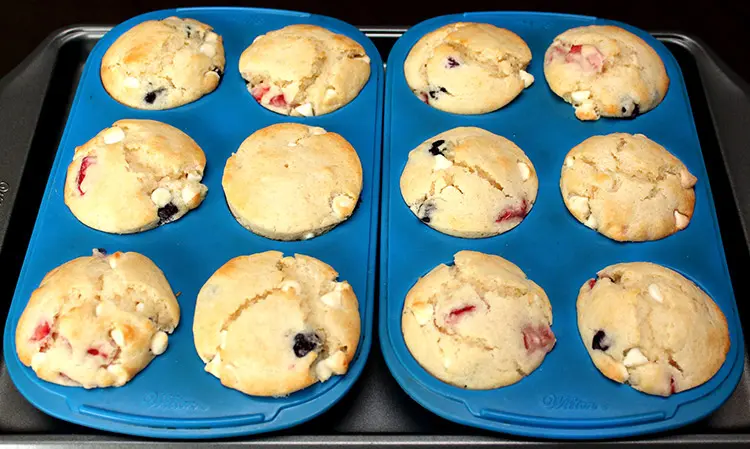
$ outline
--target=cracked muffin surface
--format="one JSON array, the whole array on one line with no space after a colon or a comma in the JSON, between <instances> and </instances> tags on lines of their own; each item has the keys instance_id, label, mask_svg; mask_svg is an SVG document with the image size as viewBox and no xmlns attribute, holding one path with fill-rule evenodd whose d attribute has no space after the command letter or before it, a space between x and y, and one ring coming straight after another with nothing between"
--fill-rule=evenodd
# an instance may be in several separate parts
<instances>
[{"instance_id":1,"label":"cracked muffin surface","mask_svg":"<svg viewBox=\"0 0 750 449\"><path fill-rule=\"evenodd\" d=\"M175 221L200 205L207 194L207 187L201 183L206 163L205 154L193 139L178 129L159 121L127 119L117 121L110 127L103 130L85 144L75 149L73 160L68 167L64 190L65 203L77 219L89 227L105 232L123 234L140 232Z\"/></svg>"},{"instance_id":2,"label":"cracked muffin surface","mask_svg":"<svg viewBox=\"0 0 750 449\"><path fill-rule=\"evenodd\" d=\"M552 312L550 303L544 290L532 281L514 264L498 256L471 251L460 251L454 255L454 264L450 266L440 264L419 280L407 294L402 314L402 331L408 349L421 366L438 379L456 386L469 389L492 389L516 383L536 369L557 341L551 329Z\"/></svg>"},{"instance_id":3,"label":"cracked muffin surface","mask_svg":"<svg viewBox=\"0 0 750 449\"><path fill-rule=\"evenodd\" d=\"M128 106L139 109L156 110L171 109L194 101L216 89L224 72L225 58L222 38L210 26L189 18L168 17L162 20L152 20L140 23L124 33L112 44L103 57L100 72L102 83L106 91L116 100Z\"/></svg>"},{"instance_id":4,"label":"cracked muffin surface","mask_svg":"<svg viewBox=\"0 0 750 449\"><path fill-rule=\"evenodd\" d=\"M692 217L695 203L695 193L693 187L697 181L684 164L660 145L641 134L614 133L609 135L591 137L572 149L566 157L562 169L560 183L561 192L566 206L572 215L583 224L616 241L644 241L661 239L687 227Z\"/></svg>"},{"instance_id":5,"label":"cracked muffin surface","mask_svg":"<svg viewBox=\"0 0 750 449\"><path fill-rule=\"evenodd\" d=\"M596 278L588 281L581 287L577 301L578 326L581 338L594 364L606 377L620 383L626 383L638 390L652 395L667 396L699 386L715 375L723 364L730 347L729 333L725 316L711 298L695 284L677 272L659 265L643 262L614 264L599 271Z\"/></svg>"},{"instance_id":6,"label":"cracked muffin surface","mask_svg":"<svg viewBox=\"0 0 750 449\"><path fill-rule=\"evenodd\" d=\"M608 117L633 118L654 108L662 101L669 87L669 80L663 62L655 50L639 37L628 31L618 27L593 25L570 29L556 37L545 53L544 70L546 79L553 92L575 107L575 116L581 120L598 120L601 116Z\"/></svg>"},{"instance_id":7,"label":"cracked muffin surface","mask_svg":"<svg viewBox=\"0 0 750 449\"><path fill-rule=\"evenodd\" d=\"M328 132L322 128L290 123L272 125L257 131L247 138L226 163L222 183L230 210L241 225L258 235L277 240L294 240L309 239L328 231L351 216L359 199L362 188L362 167L355 149L339 134Z\"/></svg>"},{"instance_id":8,"label":"cracked muffin surface","mask_svg":"<svg viewBox=\"0 0 750 449\"><path fill-rule=\"evenodd\" d=\"M298 254L293 257L285 257L278 250L233 258L216 271L198 293L193 331L196 350L206 366L205 370L220 379L223 385L255 396L283 396L328 379L332 376L345 374L358 346L360 334L360 320L357 298L347 281L337 281L338 273L331 267L318 259Z\"/></svg>"},{"instance_id":9,"label":"cracked muffin surface","mask_svg":"<svg viewBox=\"0 0 750 449\"><path fill-rule=\"evenodd\" d=\"M537 195L538 181L534 166L524 152L510 140L480 128L470 127L459 127L432 137L410 152L400 180L402 197L411 210L422 222L443 233L464 238L479 238L501 234L519 225L533 207Z\"/></svg>"},{"instance_id":10,"label":"cracked muffin surface","mask_svg":"<svg viewBox=\"0 0 750 449\"><path fill-rule=\"evenodd\" d=\"M533 83L534 77L525 71L532 58L531 50L520 37L511 31L483 23L460 22L446 25L423 36L411 49L404 63L404 73L407 83L416 96L426 103L440 110L460 114L482 114L502 108Z\"/></svg>"},{"instance_id":11,"label":"cracked muffin surface","mask_svg":"<svg viewBox=\"0 0 750 449\"><path fill-rule=\"evenodd\" d=\"M370 59L361 45L348 37L314 25L299 24L288 26L257 37L249 47L243 51L239 61L239 72L247 83L247 88L258 103L265 108L281 114L306 117L326 114L341 108L355 99L370 77Z\"/></svg>"},{"instance_id":12,"label":"cracked muffin surface","mask_svg":"<svg viewBox=\"0 0 750 449\"><path fill-rule=\"evenodd\" d=\"M99 250L94 250L93 256L74 259L49 272L32 295L19 320L16 330L16 349L21 363L31 367L39 378L60 385L90 388L122 386L148 365L153 358L165 352L168 344L168 336L178 324L180 316L179 305L163 273L151 260L141 254L116 252L108 256Z\"/></svg>"}]
</instances>

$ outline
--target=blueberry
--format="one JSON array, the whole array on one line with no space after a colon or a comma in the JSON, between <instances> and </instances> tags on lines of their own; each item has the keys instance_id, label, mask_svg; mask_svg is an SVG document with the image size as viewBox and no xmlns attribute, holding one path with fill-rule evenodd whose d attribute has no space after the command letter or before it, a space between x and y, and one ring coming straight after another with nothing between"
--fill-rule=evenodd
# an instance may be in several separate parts
<instances>
[{"instance_id":1,"label":"blueberry","mask_svg":"<svg viewBox=\"0 0 750 449\"><path fill-rule=\"evenodd\" d=\"M453 58L452 57L448 57L446 63L446 68L452 68L456 67L460 65L460 63Z\"/></svg>"},{"instance_id":2,"label":"blueberry","mask_svg":"<svg viewBox=\"0 0 750 449\"><path fill-rule=\"evenodd\" d=\"M108 254L107 253L106 249L102 248L97 248L97 250L100 254L104 255Z\"/></svg>"},{"instance_id":3,"label":"blueberry","mask_svg":"<svg viewBox=\"0 0 750 449\"><path fill-rule=\"evenodd\" d=\"M302 358L310 352L315 350L320 344L320 339L318 335L314 333L308 334L299 333L294 336L294 341L293 350L295 354L298 358Z\"/></svg>"},{"instance_id":4,"label":"blueberry","mask_svg":"<svg viewBox=\"0 0 750 449\"><path fill-rule=\"evenodd\" d=\"M433 99L437 99L439 93L448 93L447 89L443 87L439 87L439 88L435 90L431 90L428 92L429 96Z\"/></svg>"},{"instance_id":5,"label":"blueberry","mask_svg":"<svg viewBox=\"0 0 750 449\"><path fill-rule=\"evenodd\" d=\"M431 217L432 213L436 210L436 206L431 202L424 202L420 207L418 211L418 215L420 220L425 223L431 223Z\"/></svg>"},{"instance_id":6,"label":"blueberry","mask_svg":"<svg viewBox=\"0 0 750 449\"><path fill-rule=\"evenodd\" d=\"M171 202L158 209L158 216L161 224L169 222L172 217L178 212L178 208Z\"/></svg>"},{"instance_id":7,"label":"blueberry","mask_svg":"<svg viewBox=\"0 0 750 449\"><path fill-rule=\"evenodd\" d=\"M192 29L191 25L186 25L186 32L187 38L190 38L192 33Z\"/></svg>"},{"instance_id":8,"label":"blueberry","mask_svg":"<svg viewBox=\"0 0 750 449\"><path fill-rule=\"evenodd\" d=\"M444 154L440 147L445 143L445 140L440 139L442 140L437 140L433 142L432 141L431 147L429 150L430 153L435 156Z\"/></svg>"},{"instance_id":9,"label":"blueberry","mask_svg":"<svg viewBox=\"0 0 750 449\"><path fill-rule=\"evenodd\" d=\"M609 344L605 341L606 335L603 330L598 330L593 338L592 345L592 349L597 350L605 351L609 348Z\"/></svg>"},{"instance_id":10,"label":"blueberry","mask_svg":"<svg viewBox=\"0 0 750 449\"><path fill-rule=\"evenodd\" d=\"M153 104L156 99L157 95L158 95L166 90L165 88L160 88L153 91L147 93L144 98L144 101L149 104Z\"/></svg>"}]
</instances>

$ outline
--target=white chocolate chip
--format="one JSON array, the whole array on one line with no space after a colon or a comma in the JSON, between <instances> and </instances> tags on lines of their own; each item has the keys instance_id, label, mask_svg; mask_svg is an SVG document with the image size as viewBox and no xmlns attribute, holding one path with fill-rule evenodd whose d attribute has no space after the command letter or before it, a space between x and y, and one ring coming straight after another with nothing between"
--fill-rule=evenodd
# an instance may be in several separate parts
<instances>
[{"instance_id":1,"label":"white chocolate chip","mask_svg":"<svg viewBox=\"0 0 750 449\"><path fill-rule=\"evenodd\" d=\"M221 77L217 72L213 71L207 71L204 75L204 77L208 76L212 77L216 77L218 79L222 78Z\"/></svg>"},{"instance_id":2,"label":"white chocolate chip","mask_svg":"<svg viewBox=\"0 0 750 449\"><path fill-rule=\"evenodd\" d=\"M297 296L301 291L301 286L298 281L290 280L285 280L281 282L280 289L285 293L289 293L290 291Z\"/></svg>"},{"instance_id":3,"label":"white chocolate chip","mask_svg":"<svg viewBox=\"0 0 750 449\"><path fill-rule=\"evenodd\" d=\"M308 240L314 238L315 236L316 235L312 232L307 232L303 237L304 240Z\"/></svg>"},{"instance_id":4,"label":"white chocolate chip","mask_svg":"<svg viewBox=\"0 0 750 449\"><path fill-rule=\"evenodd\" d=\"M335 291L341 292L342 291L351 289L351 287L349 283L345 281L343 282L339 282L335 283L334 290Z\"/></svg>"},{"instance_id":5,"label":"white chocolate chip","mask_svg":"<svg viewBox=\"0 0 750 449\"><path fill-rule=\"evenodd\" d=\"M297 143L295 142L290 142L288 145L288 147L296 147L297 145Z\"/></svg>"},{"instance_id":6,"label":"white chocolate chip","mask_svg":"<svg viewBox=\"0 0 750 449\"><path fill-rule=\"evenodd\" d=\"M316 376L321 382L325 382L332 376L333 372L329 366L324 362L326 361L322 361L316 364L315 369Z\"/></svg>"},{"instance_id":7,"label":"white chocolate chip","mask_svg":"<svg viewBox=\"0 0 750 449\"><path fill-rule=\"evenodd\" d=\"M150 348L151 352L156 355L160 355L166 351L168 343L168 337L166 333L162 331L159 331L153 336L151 341Z\"/></svg>"},{"instance_id":8,"label":"white chocolate chip","mask_svg":"<svg viewBox=\"0 0 750 449\"><path fill-rule=\"evenodd\" d=\"M99 303L96 307L95 310L95 314L96 316L100 316L103 312L103 304Z\"/></svg>"},{"instance_id":9,"label":"white chocolate chip","mask_svg":"<svg viewBox=\"0 0 750 449\"><path fill-rule=\"evenodd\" d=\"M360 59L365 62L365 63L370 64L371 60L368 56L367 57L366 55L361 58Z\"/></svg>"},{"instance_id":10,"label":"white chocolate chip","mask_svg":"<svg viewBox=\"0 0 750 449\"><path fill-rule=\"evenodd\" d=\"M316 375L321 382L327 381L331 376L333 374L341 375L346 373L346 364L345 362L346 356L344 352L339 350L327 358L322 360L316 364L315 371L316 371Z\"/></svg>"},{"instance_id":11,"label":"white chocolate chip","mask_svg":"<svg viewBox=\"0 0 750 449\"><path fill-rule=\"evenodd\" d=\"M320 127L309 127L309 132L313 135L322 135L327 133L328 132L324 129Z\"/></svg>"},{"instance_id":12,"label":"white chocolate chip","mask_svg":"<svg viewBox=\"0 0 750 449\"><path fill-rule=\"evenodd\" d=\"M116 269L117 267L117 258L119 257L116 257L117 253L116 253L111 256L107 258L109 264L112 269Z\"/></svg>"},{"instance_id":13,"label":"white chocolate chip","mask_svg":"<svg viewBox=\"0 0 750 449\"><path fill-rule=\"evenodd\" d=\"M216 49L214 45L208 43L204 43L206 44L201 45L199 51L210 58L214 57L216 53Z\"/></svg>"},{"instance_id":14,"label":"white chocolate chip","mask_svg":"<svg viewBox=\"0 0 750 449\"><path fill-rule=\"evenodd\" d=\"M44 353L38 352L40 353L35 353L32 357L31 362L31 366L34 371L37 371L44 362L46 358L46 354Z\"/></svg>"},{"instance_id":15,"label":"white chocolate chip","mask_svg":"<svg viewBox=\"0 0 750 449\"><path fill-rule=\"evenodd\" d=\"M337 216L341 218L346 217L350 215L355 205L355 203L353 199L346 195L338 195L333 199L332 204L332 210Z\"/></svg>"},{"instance_id":16,"label":"white chocolate chip","mask_svg":"<svg viewBox=\"0 0 750 449\"><path fill-rule=\"evenodd\" d=\"M582 103L589 99L591 95L591 92L587 90L582 90L584 91L576 91L571 93L571 98L574 103Z\"/></svg>"},{"instance_id":17,"label":"white chocolate chip","mask_svg":"<svg viewBox=\"0 0 750 449\"><path fill-rule=\"evenodd\" d=\"M293 109L300 115L306 117L310 117L314 115L313 108L311 103L305 103Z\"/></svg>"},{"instance_id":18,"label":"white chocolate chip","mask_svg":"<svg viewBox=\"0 0 750 449\"><path fill-rule=\"evenodd\" d=\"M122 347L123 347L125 343L124 340L124 336L121 330L120 330L116 328L110 332L110 336L114 341L117 346Z\"/></svg>"},{"instance_id":19,"label":"white chocolate chip","mask_svg":"<svg viewBox=\"0 0 750 449\"><path fill-rule=\"evenodd\" d=\"M200 191L195 187L191 185L186 185L183 189L181 193L184 204L192 205L194 198L200 194Z\"/></svg>"},{"instance_id":20,"label":"white chocolate chip","mask_svg":"<svg viewBox=\"0 0 750 449\"><path fill-rule=\"evenodd\" d=\"M342 295L340 291L335 290L321 296L320 299L323 303L330 307L340 307L342 300Z\"/></svg>"},{"instance_id":21,"label":"white chocolate chip","mask_svg":"<svg viewBox=\"0 0 750 449\"><path fill-rule=\"evenodd\" d=\"M530 169L528 165L526 163L522 162L518 162L517 165L521 175L522 180L524 181L530 178Z\"/></svg>"},{"instance_id":22,"label":"white chocolate chip","mask_svg":"<svg viewBox=\"0 0 750 449\"><path fill-rule=\"evenodd\" d=\"M678 230L682 230L688 226L690 220L687 216L682 214L676 210L675 209L674 214L676 227Z\"/></svg>"},{"instance_id":23,"label":"white chocolate chip","mask_svg":"<svg viewBox=\"0 0 750 449\"><path fill-rule=\"evenodd\" d=\"M265 37L264 35L260 35L256 37L253 41L253 43L254 43Z\"/></svg>"},{"instance_id":24,"label":"white chocolate chip","mask_svg":"<svg viewBox=\"0 0 750 449\"><path fill-rule=\"evenodd\" d=\"M219 335L220 337L220 348L223 349L225 348L226 344L226 340L228 332L229 331L223 330L222 330Z\"/></svg>"},{"instance_id":25,"label":"white chocolate chip","mask_svg":"<svg viewBox=\"0 0 750 449\"><path fill-rule=\"evenodd\" d=\"M574 158L572 157L567 157L564 162L565 166L569 168L573 166L574 164Z\"/></svg>"},{"instance_id":26,"label":"white chocolate chip","mask_svg":"<svg viewBox=\"0 0 750 449\"><path fill-rule=\"evenodd\" d=\"M168 189L161 187L156 189L152 192L151 197L152 201L160 208L166 206L170 202L172 198L172 194Z\"/></svg>"},{"instance_id":27,"label":"white chocolate chip","mask_svg":"<svg viewBox=\"0 0 750 449\"><path fill-rule=\"evenodd\" d=\"M337 93L336 89L332 88L328 88L325 93L324 96L324 101L330 100L330 99L334 98L337 94Z\"/></svg>"},{"instance_id":28,"label":"white chocolate chip","mask_svg":"<svg viewBox=\"0 0 750 449\"><path fill-rule=\"evenodd\" d=\"M138 312L143 312L145 308L145 305L142 303L137 303L135 309Z\"/></svg>"},{"instance_id":29,"label":"white chocolate chip","mask_svg":"<svg viewBox=\"0 0 750 449\"><path fill-rule=\"evenodd\" d=\"M200 182L202 179L202 174L197 172L189 172L187 175L187 180L191 182Z\"/></svg>"},{"instance_id":30,"label":"white chocolate chip","mask_svg":"<svg viewBox=\"0 0 750 449\"><path fill-rule=\"evenodd\" d=\"M438 171L439 170L443 170L449 168L453 166L453 162L443 156L443 155L439 154L434 157L435 162L434 166L434 170Z\"/></svg>"},{"instance_id":31,"label":"white chocolate chip","mask_svg":"<svg viewBox=\"0 0 750 449\"><path fill-rule=\"evenodd\" d=\"M125 136L124 131L118 127L114 126L104 131L103 136L104 143L108 145L112 144L117 143L123 140Z\"/></svg>"},{"instance_id":32,"label":"white chocolate chip","mask_svg":"<svg viewBox=\"0 0 750 449\"><path fill-rule=\"evenodd\" d=\"M120 386L124 385L127 381L129 376L126 370L119 364L115 364L107 366L107 371L114 375L116 379L115 384L116 386Z\"/></svg>"},{"instance_id":33,"label":"white chocolate chip","mask_svg":"<svg viewBox=\"0 0 750 449\"><path fill-rule=\"evenodd\" d=\"M138 79L134 77L126 77L123 81L123 85L128 88L137 88L141 85Z\"/></svg>"},{"instance_id":34,"label":"white chocolate chip","mask_svg":"<svg viewBox=\"0 0 750 449\"><path fill-rule=\"evenodd\" d=\"M632 348L627 352L623 361L623 365L626 367L630 367L639 366L648 363L649 361L642 353L638 348Z\"/></svg>"},{"instance_id":35,"label":"white chocolate chip","mask_svg":"<svg viewBox=\"0 0 750 449\"><path fill-rule=\"evenodd\" d=\"M216 33L212 32L208 32L205 36L205 41L211 43L217 42L218 38L218 36Z\"/></svg>"},{"instance_id":36,"label":"white chocolate chip","mask_svg":"<svg viewBox=\"0 0 750 449\"><path fill-rule=\"evenodd\" d=\"M680 175L681 185L683 188L689 188L695 185L696 181L696 179L692 174L691 175L687 169L684 169L680 171Z\"/></svg>"},{"instance_id":37,"label":"white chocolate chip","mask_svg":"<svg viewBox=\"0 0 750 449\"><path fill-rule=\"evenodd\" d=\"M432 305L428 303L416 303L411 305L411 310L417 322L420 326L424 325L432 321L434 314L434 310Z\"/></svg>"},{"instance_id":38,"label":"white chocolate chip","mask_svg":"<svg viewBox=\"0 0 750 449\"><path fill-rule=\"evenodd\" d=\"M584 223L586 226L592 229L596 229L598 225L598 223L596 219L593 214L590 214L589 216Z\"/></svg>"},{"instance_id":39,"label":"white chocolate chip","mask_svg":"<svg viewBox=\"0 0 750 449\"><path fill-rule=\"evenodd\" d=\"M524 84L524 87L527 88L533 84L535 79L534 76L527 72L523 70L519 70L519 75Z\"/></svg>"},{"instance_id":40,"label":"white chocolate chip","mask_svg":"<svg viewBox=\"0 0 750 449\"><path fill-rule=\"evenodd\" d=\"M650 284L648 287L648 291L650 296L655 300L660 303L664 302L663 301L663 297L660 290L656 284Z\"/></svg>"},{"instance_id":41,"label":"white chocolate chip","mask_svg":"<svg viewBox=\"0 0 750 449\"><path fill-rule=\"evenodd\" d=\"M568 198L568 204L570 208L574 212L582 217L589 215L590 211L589 198L581 196L573 195Z\"/></svg>"},{"instance_id":42,"label":"white chocolate chip","mask_svg":"<svg viewBox=\"0 0 750 449\"><path fill-rule=\"evenodd\" d=\"M448 358L449 357L444 357L443 360L443 365L445 369L449 369L449 368L452 364L452 359Z\"/></svg>"},{"instance_id":43,"label":"white chocolate chip","mask_svg":"<svg viewBox=\"0 0 750 449\"><path fill-rule=\"evenodd\" d=\"M219 378L221 377L221 359L220 354L217 353L213 359L204 367L205 371L210 373Z\"/></svg>"},{"instance_id":44,"label":"white chocolate chip","mask_svg":"<svg viewBox=\"0 0 750 449\"><path fill-rule=\"evenodd\" d=\"M599 119L600 115L592 101L586 101L575 107L575 113L576 117L582 120L592 120Z\"/></svg>"}]
</instances>

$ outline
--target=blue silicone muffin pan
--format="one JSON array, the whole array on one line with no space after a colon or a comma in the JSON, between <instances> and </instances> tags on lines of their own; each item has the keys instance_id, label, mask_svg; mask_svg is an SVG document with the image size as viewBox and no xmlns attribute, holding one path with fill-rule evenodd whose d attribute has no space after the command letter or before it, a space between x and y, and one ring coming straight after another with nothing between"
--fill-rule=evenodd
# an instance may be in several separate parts
<instances>
[{"instance_id":1,"label":"blue silicone muffin pan","mask_svg":"<svg viewBox=\"0 0 750 449\"><path fill-rule=\"evenodd\" d=\"M386 362L402 388L421 405L448 420L485 429L533 437L586 439L621 437L671 429L698 420L716 409L733 391L742 373L744 344L709 183L682 74L676 60L661 43L641 30L619 23L584 16L538 13L488 12L443 16L422 22L405 33L393 47L387 62L381 231L380 338ZM487 391L470 391L443 383L429 374L411 356L401 332L401 314L406 294L419 278L441 263L452 264L452 255L464 248L499 255L516 264L548 293L552 306L556 345L539 368L515 385ZM671 267L697 283L716 301L728 320L732 346L720 371L705 385L665 398L647 395L609 380L596 370L577 331L575 304L579 288L599 270L611 264L632 261L649 261ZM400 194L399 179L410 151L431 136L458 126L477 126L511 139L525 151L537 170L540 188L534 208L517 228L496 237L472 240L446 236L421 223L407 207ZM568 150L589 137L614 132L644 133L681 159L698 179L695 212L688 228L662 240L643 243L617 243L580 224L566 209L559 190L560 170ZM409 50L423 35L441 26L458 21L484 22L512 30L526 41L534 55L528 70L537 80L508 106L489 114L464 116L443 112L423 103L410 91L402 67ZM613 24L626 28L646 40L662 57L672 84L661 106L632 120L604 119L594 122L578 122L572 107L554 94L546 84L543 71L543 55L555 36L569 28L594 24Z\"/></svg>"},{"instance_id":2,"label":"blue silicone muffin pan","mask_svg":"<svg viewBox=\"0 0 750 449\"><path fill-rule=\"evenodd\" d=\"M286 428L308 420L327 410L348 391L361 373L371 346L376 261L382 127L383 63L373 43L354 27L335 19L303 13L245 8L189 8L157 11L133 18L115 27L99 41L85 64L77 92L46 188L5 327L4 351L9 373L21 393L38 408L55 417L93 428L141 436L180 438L209 438L251 434ZM270 250L278 250L288 254L300 253L316 257L332 265L352 285L361 305L362 337L348 373L282 398L252 397L222 386L218 379L206 373L193 345L192 324L197 293L209 276L230 258ZM39 380L30 368L23 366L17 358L14 339L17 322L31 294L48 271L73 258L91 254L92 248L140 252L153 260L162 269L178 297L182 318L165 351L124 387L89 390L59 386ZM252 132L272 124L292 121L320 127L343 135L357 151L363 166L363 188L361 199L352 217L326 234L304 242L279 242L259 237L241 227L228 210L220 181L226 160ZM63 202L63 184L75 148L122 117L160 120L183 130L201 146L208 158L204 180L210 191L202 205L175 222L143 233L122 236L106 234L87 228L72 215ZM371 60L371 77L355 101L334 112L320 117L294 118L276 114L260 106L249 94L237 68L240 54L258 35L296 23L315 24L350 37L363 45ZM146 20L163 18L174 15L196 19L212 26L223 37L226 56L225 73L217 90L193 103L166 111L145 111L129 108L112 99L103 88L98 74L103 55L116 38L136 24Z\"/></svg>"}]
</instances>

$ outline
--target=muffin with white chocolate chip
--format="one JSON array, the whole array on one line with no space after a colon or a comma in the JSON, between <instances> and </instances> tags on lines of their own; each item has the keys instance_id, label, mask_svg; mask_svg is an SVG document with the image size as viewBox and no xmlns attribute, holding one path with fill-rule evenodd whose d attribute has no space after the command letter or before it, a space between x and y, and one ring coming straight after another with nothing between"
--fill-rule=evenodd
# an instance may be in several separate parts
<instances>
[{"instance_id":1,"label":"muffin with white chocolate chip","mask_svg":"<svg viewBox=\"0 0 750 449\"><path fill-rule=\"evenodd\" d=\"M420 221L445 234L467 238L483 238L507 232L520 224L531 210L537 197L538 179L533 165L522 149L506 138L477 127L458 127L432 137L410 152L400 180L401 193L406 204Z\"/></svg>"},{"instance_id":2,"label":"muffin with white chocolate chip","mask_svg":"<svg viewBox=\"0 0 750 449\"><path fill-rule=\"evenodd\" d=\"M583 342L596 368L608 378L620 383L626 383L638 390L652 395L667 396L696 387L708 381L719 371L730 348L730 340L726 318L714 301L696 285L677 272L659 265L643 262L614 264L599 271L596 278L588 280L580 289L577 301L578 328Z\"/></svg>"},{"instance_id":3,"label":"muffin with white chocolate chip","mask_svg":"<svg viewBox=\"0 0 750 449\"><path fill-rule=\"evenodd\" d=\"M206 161L203 151L189 136L178 129L164 123L150 120L125 119L117 121L109 128L104 129L84 145L76 148L73 160L68 168L64 191L65 203L76 217L87 226L105 232L121 234L135 233L177 220L190 210L199 206L207 193L207 187L201 183Z\"/></svg>"},{"instance_id":4,"label":"muffin with white chocolate chip","mask_svg":"<svg viewBox=\"0 0 750 449\"><path fill-rule=\"evenodd\" d=\"M484 23L459 22L446 25L425 35L413 46L404 63L404 75L409 86L416 96L429 105L443 111L460 114L481 114L497 110L508 104L533 83L534 77L525 70L532 59L531 51L523 39L511 31Z\"/></svg>"},{"instance_id":5,"label":"muffin with white chocolate chip","mask_svg":"<svg viewBox=\"0 0 750 449\"><path fill-rule=\"evenodd\" d=\"M618 241L647 241L661 239L686 228L692 217L695 204L694 186L697 180L682 162L660 145L641 134L614 133L607 135L590 137L575 147L566 156L561 174L560 186L564 202L571 214L582 223L608 237Z\"/></svg>"},{"instance_id":6,"label":"muffin with white chocolate chip","mask_svg":"<svg viewBox=\"0 0 750 449\"><path fill-rule=\"evenodd\" d=\"M94 250L93 256L76 258L50 271L33 293L17 324L15 337L16 349L21 363L31 367L39 378L59 385L95 388L124 385L149 364L153 358L165 352L168 344L168 336L178 325L180 314L179 306L170 286L161 270L149 259L141 254L116 252L108 256L101 250Z\"/></svg>"},{"instance_id":7,"label":"muffin with white chocolate chip","mask_svg":"<svg viewBox=\"0 0 750 449\"><path fill-rule=\"evenodd\" d=\"M361 45L348 37L314 25L304 24L295 24L258 36L248 48L243 51L239 61L239 72L247 83L247 88L258 103L265 108L281 114L306 117L326 114L341 108L355 99L370 77L370 59Z\"/></svg>"},{"instance_id":8,"label":"muffin with white chocolate chip","mask_svg":"<svg viewBox=\"0 0 750 449\"><path fill-rule=\"evenodd\" d=\"M260 129L248 137L226 163L222 183L230 210L241 225L258 235L277 240L294 240L309 239L328 231L351 216L359 199L362 187L362 167L355 149L340 135L321 128L292 123L282 123Z\"/></svg>"},{"instance_id":9,"label":"muffin with white chocolate chip","mask_svg":"<svg viewBox=\"0 0 750 449\"><path fill-rule=\"evenodd\" d=\"M629 31L615 26L597 26L593 25L570 29L556 37L546 52L544 66L545 76L551 90L566 101L574 106L576 117L581 120L597 120L601 117L633 118L654 108L664 99L669 86L669 79L662 60L653 48L642 39Z\"/></svg>"},{"instance_id":10,"label":"muffin with white chocolate chip","mask_svg":"<svg viewBox=\"0 0 750 449\"><path fill-rule=\"evenodd\" d=\"M124 33L112 44L103 57L100 72L104 88L116 100L132 108L155 110L171 109L194 101L216 89L224 72L225 60L224 50L221 36L214 32L210 26L189 18L168 17L162 20L151 20L139 24Z\"/></svg>"},{"instance_id":11,"label":"muffin with white chocolate chip","mask_svg":"<svg viewBox=\"0 0 750 449\"><path fill-rule=\"evenodd\" d=\"M193 329L196 350L206 365L205 370L219 379L223 385L256 396L282 396L345 373L358 348L361 326L357 298L347 281L337 281L338 273L331 267L318 259L298 254L288 258L276 250L251 255L236 257L219 268L207 281L198 294Z\"/></svg>"}]
</instances>

